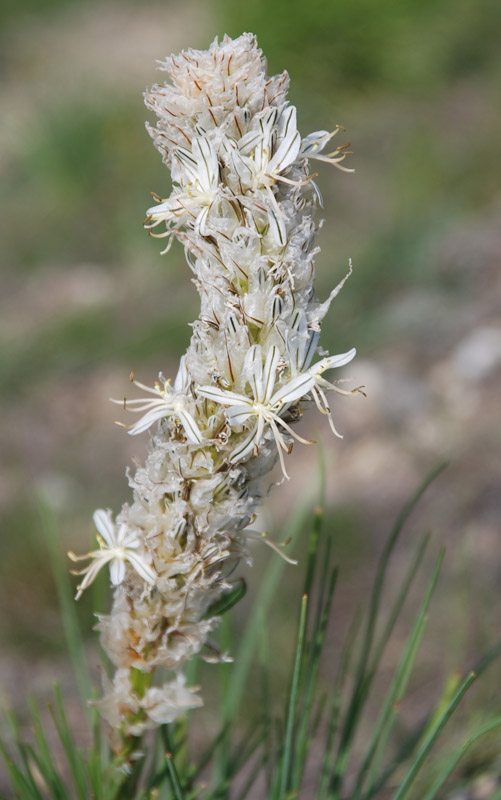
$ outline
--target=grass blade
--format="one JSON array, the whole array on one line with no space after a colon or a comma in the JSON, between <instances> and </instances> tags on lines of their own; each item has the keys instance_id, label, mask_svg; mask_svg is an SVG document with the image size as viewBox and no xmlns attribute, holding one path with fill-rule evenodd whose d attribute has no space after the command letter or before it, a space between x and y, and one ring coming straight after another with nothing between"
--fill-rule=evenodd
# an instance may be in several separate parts
<instances>
[{"instance_id":1,"label":"grass blade","mask_svg":"<svg viewBox=\"0 0 501 800\"><path fill-rule=\"evenodd\" d=\"M65 711L61 692L59 686L54 686L54 696L55 702L54 706L49 706L51 714L69 766L76 793L80 800L87 800L88 794L85 772L81 754L76 747L70 731Z\"/></svg>"},{"instance_id":2,"label":"grass blade","mask_svg":"<svg viewBox=\"0 0 501 800\"><path fill-rule=\"evenodd\" d=\"M413 783L425 759L433 745L463 697L477 677L475 673L470 672L465 678L458 689L448 706L438 720L433 728L425 739L399 788L393 797L393 800L403 800Z\"/></svg>"},{"instance_id":3,"label":"grass blade","mask_svg":"<svg viewBox=\"0 0 501 800\"><path fill-rule=\"evenodd\" d=\"M315 695L319 667L336 584L338 572L336 568L332 570L322 613L315 627L312 651L308 671L305 682L304 700L301 717L298 727L297 742L297 750L295 759L292 788L299 793L300 786L308 752L308 739L311 727L311 716Z\"/></svg>"},{"instance_id":4,"label":"grass blade","mask_svg":"<svg viewBox=\"0 0 501 800\"><path fill-rule=\"evenodd\" d=\"M29 777L25 776L19 767L15 763L9 753L2 740L0 738L0 750L12 787L23 800L43 800L42 796L33 780L33 777L29 773Z\"/></svg>"},{"instance_id":5,"label":"grass blade","mask_svg":"<svg viewBox=\"0 0 501 800\"><path fill-rule=\"evenodd\" d=\"M426 534L418 546L417 551L413 559L392 607L384 630L376 646L369 673L367 680L371 680L378 668L383 654L400 614L402 608L408 596L430 540L430 536Z\"/></svg>"},{"instance_id":6,"label":"grass blade","mask_svg":"<svg viewBox=\"0 0 501 800\"><path fill-rule=\"evenodd\" d=\"M333 746L338 727L341 705L342 695L346 679L349 673L354 648L360 626L361 618L360 614L356 614L348 635L347 641L343 648L339 671L331 695L328 714L328 725L321 770L317 792L317 800L325 800L330 780L335 770L335 759L333 753Z\"/></svg>"},{"instance_id":7,"label":"grass blade","mask_svg":"<svg viewBox=\"0 0 501 800\"><path fill-rule=\"evenodd\" d=\"M445 468L446 464L442 463L429 474L412 497L405 503L387 540L382 553L380 557L371 595L369 610L364 637L356 671L354 686L346 715L338 751L336 771L331 788L333 798L339 797L341 785L348 761L350 746L356 730L358 719L368 694L371 682L367 680L369 662L374 640L375 632L387 570L391 556L406 522L414 508L426 490Z\"/></svg>"},{"instance_id":8,"label":"grass blade","mask_svg":"<svg viewBox=\"0 0 501 800\"><path fill-rule=\"evenodd\" d=\"M245 628L245 632L231 669L231 677L227 685L224 701L225 713L225 721L233 719L238 710L257 648L260 631L261 616L266 614L272 601L285 564L282 558L274 557L270 561L259 590L259 596ZM309 503L304 501L292 516L291 521L286 527L285 538L295 538L304 526L309 510Z\"/></svg>"},{"instance_id":9,"label":"grass blade","mask_svg":"<svg viewBox=\"0 0 501 800\"><path fill-rule=\"evenodd\" d=\"M162 734L167 751L165 754L166 760L166 765L171 786L175 800L184 800L184 796L179 777L174 760L170 742L170 738L167 730L167 726L162 727Z\"/></svg>"},{"instance_id":10,"label":"grass blade","mask_svg":"<svg viewBox=\"0 0 501 800\"><path fill-rule=\"evenodd\" d=\"M371 796L377 770L384 753L388 739L395 723L400 705L405 693L426 624L426 615L438 578L444 555L443 550L439 557L428 588L393 680L387 692L383 706L375 726L371 741L362 762L351 800L358 800L367 775L372 766L372 779L366 796Z\"/></svg>"},{"instance_id":11,"label":"grass blade","mask_svg":"<svg viewBox=\"0 0 501 800\"><path fill-rule=\"evenodd\" d=\"M461 759L470 747L483 736L501 726L501 716L486 724L472 735L452 756L447 763L423 798L423 800L435 800L437 794L450 776Z\"/></svg>"},{"instance_id":12,"label":"grass blade","mask_svg":"<svg viewBox=\"0 0 501 800\"><path fill-rule=\"evenodd\" d=\"M280 779L278 796L279 800L285 800L289 779L292 756L294 731L295 716L304 645L308 604L308 595L303 595L300 612L295 657L288 702L283 753L280 768Z\"/></svg>"}]
</instances>

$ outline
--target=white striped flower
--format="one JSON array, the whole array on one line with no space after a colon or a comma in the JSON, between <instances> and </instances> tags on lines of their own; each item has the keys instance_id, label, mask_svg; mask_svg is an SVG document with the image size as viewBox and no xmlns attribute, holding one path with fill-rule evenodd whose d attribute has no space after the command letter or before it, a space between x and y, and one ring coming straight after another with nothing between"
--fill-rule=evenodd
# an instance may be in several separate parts
<instances>
[{"instance_id":1,"label":"white striped flower","mask_svg":"<svg viewBox=\"0 0 501 800\"><path fill-rule=\"evenodd\" d=\"M137 381L131 376L131 382L140 389L156 396L156 398L140 398L129 400L119 400L110 398L111 402L122 405L125 410L137 413L146 412L134 426L123 426L129 428L129 434L135 435L145 431L154 423L164 418L173 418L179 420L189 441L195 444L200 444L203 440L198 426L188 408L189 375L186 369L185 358L183 355L173 388L169 379L165 379L160 374L160 382L156 381L154 387L149 387Z\"/></svg>"},{"instance_id":2,"label":"white striped flower","mask_svg":"<svg viewBox=\"0 0 501 800\"><path fill-rule=\"evenodd\" d=\"M341 126L337 125L332 132L323 130L313 132L308 135L303 137L299 153L300 157L319 160L329 163L346 172L354 172L354 169L345 167L340 164L350 152L346 149L350 146L348 142L335 148L330 154L321 154L324 148L331 139L341 130L346 130Z\"/></svg>"},{"instance_id":3,"label":"white striped flower","mask_svg":"<svg viewBox=\"0 0 501 800\"><path fill-rule=\"evenodd\" d=\"M167 224L167 231L162 234L151 234L160 238L173 235L171 229L181 218L192 217L195 232L203 236L207 235L207 223L210 211L219 191L219 164L217 155L210 141L205 137L194 137L191 150L179 145L173 153L178 163L178 176L181 187L176 187L169 198L148 209L146 228L151 230L163 221Z\"/></svg>"},{"instance_id":4,"label":"white striped flower","mask_svg":"<svg viewBox=\"0 0 501 800\"><path fill-rule=\"evenodd\" d=\"M230 151L231 163L244 188L255 191L260 188L269 188L278 180L285 180L280 174L296 160L301 146L301 138L296 126L296 107L288 106L280 116L277 107L268 109L266 113L258 118L255 129L251 130L240 139L236 149Z\"/></svg>"},{"instance_id":5,"label":"white striped flower","mask_svg":"<svg viewBox=\"0 0 501 800\"><path fill-rule=\"evenodd\" d=\"M309 369L309 373L314 377L314 383L310 390L312 396L319 411L327 416L332 432L339 438L343 438L336 428L333 421L331 411L326 396L325 391L333 391L348 396L360 392L364 394L361 386L349 391L340 389L337 385L331 383L322 377L324 372L329 369L341 367L350 362L356 356L356 349L354 347L346 353L335 356L326 357Z\"/></svg>"},{"instance_id":6,"label":"white striped flower","mask_svg":"<svg viewBox=\"0 0 501 800\"><path fill-rule=\"evenodd\" d=\"M250 426L250 434L231 452L230 459L231 463L237 463L257 452L267 424L269 425L276 443L283 474L288 479L282 452L290 453L290 447L285 441L279 428L283 429L297 440L307 444L311 442L298 436L280 416L290 405L308 393L315 383L315 376L307 372L299 375L289 381L277 383L277 369L281 351L275 346L270 347L263 367L262 349L260 345L253 345L245 356L244 371L252 390L252 397L211 386L202 386L197 389L198 394L224 406L230 427Z\"/></svg>"},{"instance_id":7,"label":"white striped flower","mask_svg":"<svg viewBox=\"0 0 501 800\"><path fill-rule=\"evenodd\" d=\"M313 376L314 380L309 391L319 411L327 416L332 431L339 438L343 438L335 427L325 391L333 391L345 395L351 395L361 391L361 386L349 391L342 390L336 385L329 382L323 378L323 373L330 369L342 367L351 361L356 356L356 349L352 348L348 352L334 356L328 356L307 369L307 373ZM301 374L310 364L317 346L319 331L308 327L305 314L297 311L291 322L287 346L292 374Z\"/></svg>"},{"instance_id":8,"label":"white striped flower","mask_svg":"<svg viewBox=\"0 0 501 800\"><path fill-rule=\"evenodd\" d=\"M94 523L98 532L97 537L100 546L99 550L92 551L87 554L79 556L70 551L68 554L71 560L75 562L82 560L91 559L90 564L82 570L73 571L72 574L85 576L77 588L76 600L80 598L84 590L92 583L103 566L109 563L110 567L110 578L113 586L117 586L122 583L125 577L125 562L129 562L146 583L153 585L156 581L156 574L146 561L137 551L141 544L140 536L124 523L117 526L113 521L110 510L98 509L93 516Z\"/></svg>"}]
</instances>

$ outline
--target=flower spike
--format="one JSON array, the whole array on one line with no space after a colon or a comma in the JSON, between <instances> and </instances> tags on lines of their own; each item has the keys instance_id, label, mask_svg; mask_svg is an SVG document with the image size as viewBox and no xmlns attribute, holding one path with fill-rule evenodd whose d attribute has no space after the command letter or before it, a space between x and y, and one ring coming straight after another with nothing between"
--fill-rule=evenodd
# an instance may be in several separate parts
<instances>
[{"instance_id":1,"label":"flower spike","mask_svg":"<svg viewBox=\"0 0 501 800\"><path fill-rule=\"evenodd\" d=\"M99 548L72 560L88 559L77 590L77 599L107 564L114 589L112 611L99 617L102 645L117 669L97 707L127 745L146 730L170 722L202 702L195 688L186 687L182 671L188 660L203 653L218 618L209 610L222 605L235 584L230 578L257 538L292 564L279 543L251 529L257 510L273 484L269 476L277 460L286 479L286 458L295 442L312 443L296 432L304 405L317 406L336 434L327 393L354 394L326 381L325 372L349 364L356 350L329 357L319 348L322 321L347 275L322 303L314 298L314 288L317 226L313 217L321 196L309 166L313 159L342 168L348 144L331 150L328 144L338 131L317 131L303 138L297 128L297 109L287 100L288 74L269 76L254 35L246 33L236 39L215 40L207 51L187 50L160 63L168 79L145 93L146 106L158 117L148 130L173 180L169 197L154 196L144 224L150 236L165 240L164 254L178 239L200 298L200 316L193 322L190 342L173 384L161 375L152 387L130 378L142 396L112 401L138 416L128 430L134 436L153 428L145 463L127 476L134 496L114 521L109 511L99 510L94 515ZM161 687L151 676L158 670L167 677Z\"/></svg>"}]
</instances>

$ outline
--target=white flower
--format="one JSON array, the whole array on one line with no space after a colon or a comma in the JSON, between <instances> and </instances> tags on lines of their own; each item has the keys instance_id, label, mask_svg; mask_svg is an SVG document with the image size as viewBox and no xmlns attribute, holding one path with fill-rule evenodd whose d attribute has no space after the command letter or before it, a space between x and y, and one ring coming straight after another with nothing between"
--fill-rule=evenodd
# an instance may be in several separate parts
<instances>
[{"instance_id":1,"label":"white flower","mask_svg":"<svg viewBox=\"0 0 501 800\"><path fill-rule=\"evenodd\" d=\"M296 107L288 106L280 113L276 107L269 108L266 112L258 117L256 128L251 130L241 138L235 148L229 150L229 159L232 171L237 178L238 187L244 201L248 193L252 198L251 203L259 209L260 205L253 196L259 189L265 191L271 203L268 213L268 222L274 239L281 246L286 245L287 233L283 216L272 189L276 181L297 185L301 185L282 176L281 173L296 161L301 147L301 138L296 126Z\"/></svg>"},{"instance_id":2,"label":"white flower","mask_svg":"<svg viewBox=\"0 0 501 800\"><path fill-rule=\"evenodd\" d=\"M150 231L164 220L167 225L167 232L163 234L151 234L160 238L172 235L170 223L175 223L181 218L191 216L194 220L194 230L203 236L207 235L206 225L211 208L219 192L219 165L217 155L209 140L205 137L195 137L192 143L192 150L179 146L175 150L174 154L179 164L178 174L181 188L176 187L170 198L147 210L147 221L152 220L152 224L144 224Z\"/></svg>"},{"instance_id":3,"label":"white flower","mask_svg":"<svg viewBox=\"0 0 501 800\"><path fill-rule=\"evenodd\" d=\"M224 406L230 427L238 427L250 422L252 426L250 433L235 449L230 456L231 462L236 463L243 460L258 450L265 428L265 424L269 424L276 443L284 477L288 478L283 457L283 451L290 452L290 448L285 442L278 426L282 427L297 440L308 444L310 442L298 436L280 416L278 412L284 412L292 403L305 395L314 386L315 376L308 373L301 374L277 387L277 368L280 357L280 351L275 345L269 349L263 369L262 350L260 345L252 345L246 357L244 367L244 373L248 378L252 391L253 397L209 386L202 386L197 390L200 395Z\"/></svg>"},{"instance_id":4,"label":"white flower","mask_svg":"<svg viewBox=\"0 0 501 800\"><path fill-rule=\"evenodd\" d=\"M160 376L161 383L155 382L154 387L149 387L137 381L131 376L131 382L146 392L156 395L158 399L150 398L142 398L130 400L118 400L110 398L112 402L123 405L124 409L135 413L146 412L137 423L129 428L129 434L136 435L146 430L155 422L164 418L173 417L180 420L184 428L187 437L193 444L200 444L203 439L197 424L187 408L187 392L189 388L189 376L186 369L185 358L184 355L172 389L169 381Z\"/></svg>"},{"instance_id":5,"label":"white flower","mask_svg":"<svg viewBox=\"0 0 501 800\"><path fill-rule=\"evenodd\" d=\"M301 146L301 138L296 126L296 110L294 106L288 106L279 117L279 111L276 107L267 110L265 114L258 118L256 129L250 131L241 138L235 150L230 151L231 163L243 186L254 191L260 188L269 188L278 180L285 180L279 175L296 160ZM275 143L275 138L279 142L277 147Z\"/></svg>"},{"instance_id":6,"label":"white flower","mask_svg":"<svg viewBox=\"0 0 501 800\"><path fill-rule=\"evenodd\" d=\"M334 434L339 438L343 438L341 434L336 430L324 390L331 390L347 396L352 395L358 392L364 394L361 387L356 387L355 389L347 391L341 389L337 386L328 382L322 376L326 370L343 366L351 361L356 356L356 349L354 347L346 353L335 356L330 356L323 359L312 367L308 371L314 378L314 383L310 390L312 396L319 411L328 417L330 427Z\"/></svg>"},{"instance_id":7,"label":"white flower","mask_svg":"<svg viewBox=\"0 0 501 800\"><path fill-rule=\"evenodd\" d=\"M68 554L72 561L76 562L90 558L92 562L81 571L73 571L73 574L86 576L77 588L76 600L78 600L86 588L93 582L101 568L106 564L110 563L110 574L111 582L115 587L122 583L125 577L125 561L129 562L143 579L150 584L154 584L156 580L156 573L136 551L140 547L141 541L137 533L129 529L126 524L121 524L117 527L112 520L110 511L99 509L93 515L94 523L98 531L97 537L100 549L81 556L75 555L71 550Z\"/></svg>"},{"instance_id":8,"label":"white flower","mask_svg":"<svg viewBox=\"0 0 501 800\"><path fill-rule=\"evenodd\" d=\"M151 687L146 692L142 704L149 718L154 725L168 724L190 709L200 707L203 703L202 699L195 694L197 687L186 688L185 683L185 677L179 672L175 679L159 687Z\"/></svg>"},{"instance_id":9,"label":"white flower","mask_svg":"<svg viewBox=\"0 0 501 800\"><path fill-rule=\"evenodd\" d=\"M346 130L341 126L337 125L335 129L331 132L323 130L313 132L302 139L300 151L300 156L329 163L346 172L354 172L354 169L341 166L340 162L344 160L347 155L351 154L347 150L349 143L339 146L330 153L326 155L319 155L329 141L341 130Z\"/></svg>"}]
</instances>

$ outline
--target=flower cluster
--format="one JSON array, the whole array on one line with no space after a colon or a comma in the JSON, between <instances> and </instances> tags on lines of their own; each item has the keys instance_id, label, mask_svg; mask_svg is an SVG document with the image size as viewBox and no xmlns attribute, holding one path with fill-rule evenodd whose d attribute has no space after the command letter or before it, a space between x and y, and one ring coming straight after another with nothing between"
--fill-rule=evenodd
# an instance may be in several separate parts
<instances>
[{"instance_id":1,"label":"flower cluster","mask_svg":"<svg viewBox=\"0 0 501 800\"><path fill-rule=\"evenodd\" d=\"M146 105L158 115L157 126L147 128L172 175L173 192L147 211L146 227L152 235L181 242L200 297L202 309L173 385L161 375L152 389L130 378L146 396L118 402L141 417L128 429L132 435L152 431L147 463L129 478L134 497L113 522L110 512L98 511L94 517L101 549L89 553L90 563L82 572L77 598L107 562L115 592L111 613L98 619L103 645L117 672L99 704L103 715L124 735L138 736L147 728L166 722L201 702L194 690L185 687L180 669L195 653L215 659L207 638L217 621L210 609L232 585L229 578L236 561L246 555L246 539L257 534L248 529L268 488L266 478L277 460L286 479L286 461L294 440L308 444L294 429L306 405L315 404L335 430L327 393L353 394L326 380L325 372L346 364L355 356L355 349L341 355L317 357L321 322L344 280L323 304L313 298L316 227L311 214L321 197L310 170L312 158L339 166L346 154L345 144L325 155L323 150L337 132L318 131L302 138L297 129L296 109L287 102L288 74L268 77L265 62L252 34L215 41L207 51L186 50L160 64L171 80L146 92ZM151 676L160 666L172 673L162 686L151 686Z\"/></svg>"}]
</instances>

